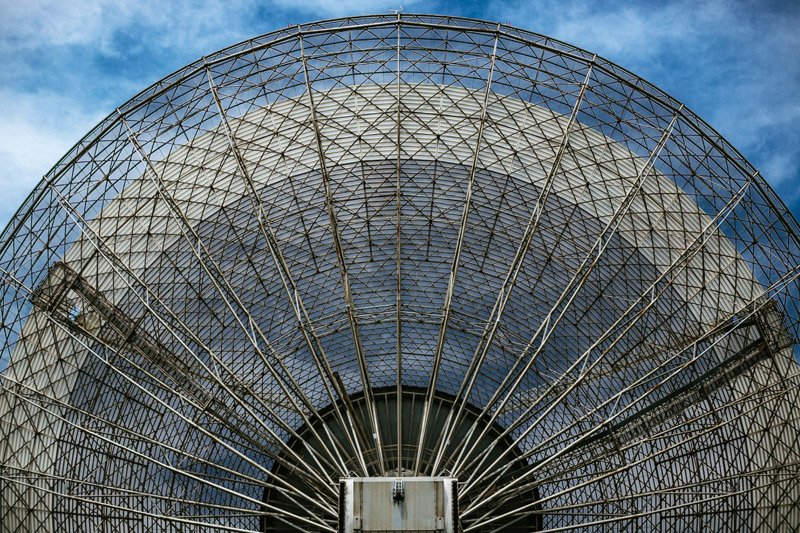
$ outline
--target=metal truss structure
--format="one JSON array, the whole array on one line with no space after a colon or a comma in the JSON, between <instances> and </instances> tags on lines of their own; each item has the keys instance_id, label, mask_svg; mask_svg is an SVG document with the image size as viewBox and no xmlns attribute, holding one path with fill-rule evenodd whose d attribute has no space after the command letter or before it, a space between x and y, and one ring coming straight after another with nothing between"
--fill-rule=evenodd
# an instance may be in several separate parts
<instances>
[{"instance_id":1,"label":"metal truss structure","mask_svg":"<svg viewBox=\"0 0 800 533\"><path fill-rule=\"evenodd\" d=\"M0 522L2 531L336 531L338 482L341 477L450 476L458 478L460 526L464 532L549 530L787 531L800 526L798 321L799 225L754 168L708 125L668 95L614 64L562 42L504 25L457 18L397 14L341 19L286 28L209 55L147 88L98 125L51 170L18 211L0 238L2 309L0 385Z\"/></svg>"}]
</instances>

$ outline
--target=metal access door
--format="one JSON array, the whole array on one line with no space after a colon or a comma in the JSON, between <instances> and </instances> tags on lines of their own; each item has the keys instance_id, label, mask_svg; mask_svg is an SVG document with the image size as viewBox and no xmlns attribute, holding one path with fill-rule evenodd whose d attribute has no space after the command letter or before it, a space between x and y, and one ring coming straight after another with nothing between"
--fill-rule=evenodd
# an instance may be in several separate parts
<instances>
[{"instance_id":1,"label":"metal access door","mask_svg":"<svg viewBox=\"0 0 800 533\"><path fill-rule=\"evenodd\" d=\"M457 481L453 478L413 477L379 477L375 478L345 478L340 481L339 520L339 533L374 532L455 533L458 520L457 513Z\"/></svg>"}]
</instances>

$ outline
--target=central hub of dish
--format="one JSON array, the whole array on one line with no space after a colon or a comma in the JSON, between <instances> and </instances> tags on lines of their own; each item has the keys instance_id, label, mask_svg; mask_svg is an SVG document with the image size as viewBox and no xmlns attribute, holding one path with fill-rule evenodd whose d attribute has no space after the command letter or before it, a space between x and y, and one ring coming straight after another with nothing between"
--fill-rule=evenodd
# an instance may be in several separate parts
<instances>
[{"instance_id":1,"label":"central hub of dish","mask_svg":"<svg viewBox=\"0 0 800 533\"><path fill-rule=\"evenodd\" d=\"M401 531L423 533L455 533L458 522L457 479L450 477L370 477L366 478L343 478L340 480L338 533Z\"/></svg>"}]
</instances>

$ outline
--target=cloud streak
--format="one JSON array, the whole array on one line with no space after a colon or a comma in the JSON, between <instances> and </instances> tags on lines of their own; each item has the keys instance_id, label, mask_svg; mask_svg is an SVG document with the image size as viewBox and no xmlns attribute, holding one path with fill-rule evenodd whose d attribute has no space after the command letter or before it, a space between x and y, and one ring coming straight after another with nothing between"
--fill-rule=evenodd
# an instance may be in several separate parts
<instances>
[{"instance_id":1,"label":"cloud streak","mask_svg":"<svg viewBox=\"0 0 800 533\"><path fill-rule=\"evenodd\" d=\"M731 1L696 2L685 0L656 3L558 1L544 0L519 4L508 2L493 3L492 13L499 19L506 20L590 50L625 67L670 93L706 120L747 157L756 166L796 213L800 212L800 150L800 106L797 95L800 85L800 5L773 2Z\"/></svg>"},{"instance_id":2,"label":"cloud streak","mask_svg":"<svg viewBox=\"0 0 800 533\"><path fill-rule=\"evenodd\" d=\"M0 183L4 193L0 201L0 225L4 225L26 195L63 154L98 122L135 93L172 71L206 53L272 28L257 28L261 20L257 15L260 4L254 0L233 5L217 1L190 2L185 0L170 3L91 0L76 2L41 0L14 2L0 0L0 60L6 67L0 74Z\"/></svg>"},{"instance_id":3,"label":"cloud streak","mask_svg":"<svg viewBox=\"0 0 800 533\"><path fill-rule=\"evenodd\" d=\"M603 56L627 68L677 97L717 129L753 162L797 214L800 210L800 105L796 96L800 88L800 5L717 0L698 4L685 0L663 2L595 2L568 0L461 2L434 0L425 4L415 0L377 6L366 0L288 0L225 2L218 0L159 2L152 1L88 0L79 3L50 0L0 1L0 105L0 184L7 192L0 201L0 226L43 174L100 119L144 87L201 56L241 40L297 22L404 7L406 12L420 10L504 21L567 41Z\"/></svg>"},{"instance_id":4,"label":"cloud streak","mask_svg":"<svg viewBox=\"0 0 800 533\"><path fill-rule=\"evenodd\" d=\"M383 4L377 3L373 0L308 0L302 3L295 0L274 0L274 4L288 10L295 10L302 13L314 14L320 16L338 17L379 12L385 13L395 9L403 9L407 12L411 12L420 5L419 0L394 0Z\"/></svg>"}]
</instances>

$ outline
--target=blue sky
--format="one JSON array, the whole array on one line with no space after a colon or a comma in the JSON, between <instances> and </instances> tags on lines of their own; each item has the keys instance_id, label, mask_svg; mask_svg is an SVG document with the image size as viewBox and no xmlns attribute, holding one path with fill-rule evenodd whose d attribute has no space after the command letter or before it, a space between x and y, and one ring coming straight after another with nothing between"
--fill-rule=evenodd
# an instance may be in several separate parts
<instances>
[{"instance_id":1,"label":"blue sky","mask_svg":"<svg viewBox=\"0 0 800 533\"><path fill-rule=\"evenodd\" d=\"M710 123L756 166L798 217L800 213L800 2L725 1L595 2L573 0L491 1L391 0L384 2L353 0L174 1L84 0L0 0L0 183L0 226L4 226L27 194L56 161L94 125L137 92L185 64L228 45L290 24L339 16L383 12L402 6L405 11L459 15L505 22L567 41L618 63L670 93Z\"/></svg>"}]
</instances>

